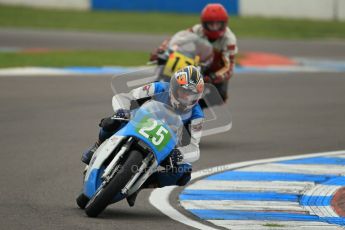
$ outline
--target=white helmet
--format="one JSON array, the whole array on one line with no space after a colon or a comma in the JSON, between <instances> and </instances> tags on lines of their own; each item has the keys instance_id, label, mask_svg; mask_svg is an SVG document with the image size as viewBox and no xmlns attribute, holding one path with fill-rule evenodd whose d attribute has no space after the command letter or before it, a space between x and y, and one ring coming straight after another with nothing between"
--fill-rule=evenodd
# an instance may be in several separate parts
<instances>
[{"instance_id":1,"label":"white helmet","mask_svg":"<svg viewBox=\"0 0 345 230\"><path fill-rule=\"evenodd\" d=\"M170 84L170 97L171 105L177 110L181 112L187 111L193 108L198 102L198 101L202 96L204 89L204 83L203 78L199 70L194 66L187 66L174 73L175 74L171 77Z\"/></svg>"}]
</instances>

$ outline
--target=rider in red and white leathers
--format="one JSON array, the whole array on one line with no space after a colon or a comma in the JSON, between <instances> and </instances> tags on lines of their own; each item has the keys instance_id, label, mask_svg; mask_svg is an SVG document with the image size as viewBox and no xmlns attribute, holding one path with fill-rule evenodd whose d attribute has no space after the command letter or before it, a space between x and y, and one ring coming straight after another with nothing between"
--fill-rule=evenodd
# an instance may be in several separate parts
<instances>
[{"instance_id":1,"label":"rider in red and white leathers","mask_svg":"<svg viewBox=\"0 0 345 230\"><path fill-rule=\"evenodd\" d=\"M226 101L228 97L227 93L228 83L229 79L233 76L235 61L235 56L238 52L236 37L229 27L227 27L228 17L229 19L226 9L220 4L208 4L203 10L201 14L201 24L197 24L188 30L204 38L209 40L213 47L214 53L213 61L209 67L204 70L204 78L205 82L212 83L217 89L223 100ZM150 60L153 61L159 59L160 54L164 53L167 48L170 39L166 39L156 51L151 54Z\"/></svg>"}]
</instances>

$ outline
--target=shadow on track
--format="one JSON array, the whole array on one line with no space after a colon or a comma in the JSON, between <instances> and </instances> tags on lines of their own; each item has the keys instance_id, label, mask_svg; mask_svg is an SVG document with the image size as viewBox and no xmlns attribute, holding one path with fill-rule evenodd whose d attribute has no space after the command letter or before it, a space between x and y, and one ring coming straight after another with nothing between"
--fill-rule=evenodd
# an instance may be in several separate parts
<instances>
[{"instance_id":1,"label":"shadow on track","mask_svg":"<svg viewBox=\"0 0 345 230\"><path fill-rule=\"evenodd\" d=\"M124 220L128 221L133 220L139 221L144 220L150 220L158 221L164 219L165 219L166 216L158 212L149 210L144 210L141 208L127 208L117 208L115 207L112 209L108 207L105 211L101 213L99 217L96 218L96 220L108 221L120 220ZM77 208L73 208L72 212L80 216L81 212L83 214L81 216L91 220L95 220L95 218L87 218L87 217L83 210Z\"/></svg>"}]
</instances>

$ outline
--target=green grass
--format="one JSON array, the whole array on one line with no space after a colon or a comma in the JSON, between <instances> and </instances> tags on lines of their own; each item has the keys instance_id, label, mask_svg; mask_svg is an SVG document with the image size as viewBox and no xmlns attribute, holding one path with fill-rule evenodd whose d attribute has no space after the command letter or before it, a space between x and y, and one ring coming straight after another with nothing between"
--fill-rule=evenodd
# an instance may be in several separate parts
<instances>
[{"instance_id":1,"label":"green grass","mask_svg":"<svg viewBox=\"0 0 345 230\"><path fill-rule=\"evenodd\" d=\"M266 223L268 224L264 224L263 226L268 227L277 228L275 227L281 228L282 227L286 227L284 225L271 223Z\"/></svg>"},{"instance_id":2,"label":"green grass","mask_svg":"<svg viewBox=\"0 0 345 230\"><path fill-rule=\"evenodd\" d=\"M132 66L145 65L149 57L148 53L144 52L109 51L51 51L53 52L37 53L12 53L0 52L0 68L7 67L37 66L48 67L82 66L113 66L117 65L122 66Z\"/></svg>"},{"instance_id":3,"label":"green grass","mask_svg":"<svg viewBox=\"0 0 345 230\"><path fill-rule=\"evenodd\" d=\"M68 10L48 10L19 7L12 7L0 5L0 27L22 28L51 29L112 32L122 32L156 34L172 34L182 29L187 28L199 22L199 15L156 13L141 13L109 11L92 11L88 12ZM51 67L74 66L99 66L114 65L129 66L144 65L147 61L150 55L146 52L104 51L49 51L51 52L25 53L20 53L0 52L0 67L29 66L47 66ZM296 20L279 19L247 18L231 17L229 24L232 29L239 38L249 37L254 38L273 38L296 39L327 38L345 39L345 22Z\"/></svg>"},{"instance_id":4,"label":"green grass","mask_svg":"<svg viewBox=\"0 0 345 230\"><path fill-rule=\"evenodd\" d=\"M97 11L87 12L67 10L47 10L17 7L11 7L0 5L0 27L11 27L36 28L74 30L95 31L127 32L138 33L171 34L182 29L187 28L199 22L199 15L156 13L142 13L107 11ZM330 38L345 39L345 22L327 21L294 20L290 19L241 18L239 17L231 17L229 24L239 38L247 37L260 38L276 38L299 39L322 38Z\"/></svg>"}]
</instances>

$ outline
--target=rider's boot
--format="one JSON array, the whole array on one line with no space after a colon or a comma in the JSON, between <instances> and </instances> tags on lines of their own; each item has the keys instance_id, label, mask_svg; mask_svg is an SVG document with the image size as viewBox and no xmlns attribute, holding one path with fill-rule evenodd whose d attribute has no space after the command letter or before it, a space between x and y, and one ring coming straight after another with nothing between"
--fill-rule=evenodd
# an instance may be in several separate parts
<instances>
[{"instance_id":1,"label":"rider's boot","mask_svg":"<svg viewBox=\"0 0 345 230\"><path fill-rule=\"evenodd\" d=\"M129 196L126 197L127 202L130 207L133 207L135 203L137 196L140 190L139 190L135 192Z\"/></svg>"},{"instance_id":2,"label":"rider's boot","mask_svg":"<svg viewBox=\"0 0 345 230\"><path fill-rule=\"evenodd\" d=\"M153 180L151 179L153 178L149 178L142 186L141 188L129 196L126 197L127 202L130 207L132 207L134 206L138 193L142 190L140 189L151 188L158 188L159 186L158 182Z\"/></svg>"},{"instance_id":3,"label":"rider's boot","mask_svg":"<svg viewBox=\"0 0 345 230\"><path fill-rule=\"evenodd\" d=\"M89 164L91 159L93 155L100 145L100 141L98 140L97 142L82 154L82 162L88 165Z\"/></svg>"}]
</instances>

